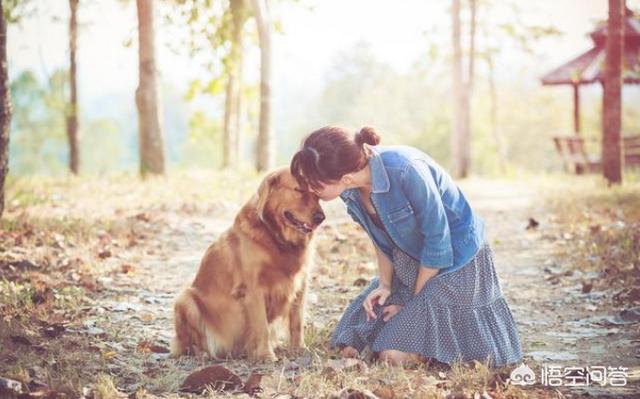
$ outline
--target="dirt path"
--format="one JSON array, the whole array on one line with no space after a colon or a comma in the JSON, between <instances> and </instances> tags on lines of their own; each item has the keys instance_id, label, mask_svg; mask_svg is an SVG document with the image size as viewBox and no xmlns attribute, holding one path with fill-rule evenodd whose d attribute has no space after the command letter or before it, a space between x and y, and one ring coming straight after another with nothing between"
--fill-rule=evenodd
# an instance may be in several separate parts
<instances>
[{"instance_id":1,"label":"dirt path","mask_svg":"<svg viewBox=\"0 0 640 399\"><path fill-rule=\"evenodd\" d=\"M573 269L567 261L555 255L563 244L549 230L549 216L542 206L542 198L538 197L531 186L506 183L468 182L465 189L474 206L488 222L488 235L495 253L497 270L501 280L503 289L518 325L525 356L524 363L536 371L540 383L540 366L580 367L593 366L628 367L629 379L626 387L601 387L593 382L587 387L564 387L561 391L566 394L614 395L618 397L629 395L640 395L638 380L640 369L640 328L639 324L623 323L617 315L618 310L610 302L611 292L595 291L583 293L583 284L597 277L597 273L586 273ZM538 228L526 230L530 216L540 223Z\"/></svg>"},{"instance_id":2,"label":"dirt path","mask_svg":"<svg viewBox=\"0 0 640 399\"><path fill-rule=\"evenodd\" d=\"M640 363L638 348L640 343L639 323L623 324L610 316L617 311L607 304L607 293L593 291L582 293L582 281L596 277L575 271L554 256L558 244L550 239L546 227L547 220L531 187L510 182L467 181L463 185L466 196L487 222L489 238L495 253L498 273L520 331L526 363L540 376L540 367L544 365L628 367L630 376L627 387L599 389L592 383L587 389L564 387L560 389L567 397L587 392L594 395L614 394L630 396L640 391L636 379ZM154 353L142 359L133 355L141 342L146 340L167 347L172 335L172 303L177 292L193 278L203 251L231 222L237 208L228 206L205 214L167 214L157 222L157 234L146 239L145 255L123 255L113 260L114 269L126 264L136 265L131 274L115 273L102 283L106 287L87 327L109 331L121 340L109 340L116 355L110 359L109 368L114 372L135 374L136 369L152 377L161 372L166 354ZM356 277L370 278L375 268L366 252L366 239L341 209L341 205L335 201L326 207L329 221L319 234L318 243L321 256L312 281L309 297L309 320L311 327L319 330L335 321L346 304L362 287L352 283L354 276L339 281L334 277L347 268L357 269ZM197 359L186 359L179 365L186 373L201 363ZM525 230L529 216L540 221L540 228ZM179 380L167 380L159 390L174 390ZM357 243L344 237L344 232L355 235ZM357 254L357 260L347 264L351 256ZM136 386L125 386L126 391L135 390Z\"/></svg>"}]
</instances>

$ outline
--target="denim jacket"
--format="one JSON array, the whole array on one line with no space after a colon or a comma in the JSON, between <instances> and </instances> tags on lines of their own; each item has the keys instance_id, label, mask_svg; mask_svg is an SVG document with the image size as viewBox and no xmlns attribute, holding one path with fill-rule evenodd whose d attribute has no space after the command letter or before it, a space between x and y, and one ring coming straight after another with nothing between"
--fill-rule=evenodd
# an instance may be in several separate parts
<instances>
[{"instance_id":1,"label":"denim jacket","mask_svg":"<svg viewBox=\"0 0 640 399\"><path fill-rule=\"evenodd\" d=\"M385 254L388 258L392 259L391 243L417 260L424 266L441 269L439 275L457 270L472 259L484 243L484 222L471 208L463 194L450 177L432 158L415 148L407 146L372 146L372 155L368 162L371 172L371 201L384 226L390 240L381 239L380 234L374 234L375 227L361 200L359 189L347 189L340 196L346 205L348 214L365 229L374 242Z\"/></svg>"}]
</instances>

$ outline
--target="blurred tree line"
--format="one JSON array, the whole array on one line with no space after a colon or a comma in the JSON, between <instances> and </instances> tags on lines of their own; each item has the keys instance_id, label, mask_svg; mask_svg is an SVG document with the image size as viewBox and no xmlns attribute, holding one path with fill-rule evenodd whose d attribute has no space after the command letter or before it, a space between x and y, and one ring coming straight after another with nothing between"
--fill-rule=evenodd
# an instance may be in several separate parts
<instances>
[{"instance_id":1,"label":"blurred tree line","mask_svg":"<svg viewBox=\"0 0 640 399\"><path fill-rule=\"evenodd\" d=\"M186 167L238 168L251 162L258 171L270 168L276 162L285 164L304 134L325 124L376 125L383 133L384 143L411 144L424 150L459 176L475 173L509 173L518 169L553 171L560 164L552 149L551 137L559 131L568 131L571 112L569 99L540 86L538 82L518 78L525 73L510 71L510 77L498 79L500 57L506 52L535 60L535 44L560 35L554 27L524 24L517 1L508 2L509 16L503 21L491 20L492 9L506 5L492 0L451 0L451 26L437 27L451 30L451 42L443 43L426 28L424 54L412 67L402 73L377 59L365 42L337 56L319 95L309 100L297 115L287 114L278 129L278 143L274 132L271 41L283 22L272 19L268 0L135 0L138 21L137 38L127 45L138 44L139 84L136 93L137 114L127 111L125 122L83 116L83 104L78 104L77 69L83 67L82 48L78 48L78 10L91 5L85 0L68 0L69 67L52 72L43 80L30 70L19 72L8 87L14 107L3 106L2 122L11 121L10 163L14 174L51 173L108 173L122 169L124 164L137 164L141 175L164 173L168 160ZM164 45L205 67L207 74L192 81L183 101L212 100L220 112L200 108L188 116L188 123L173 128L180 98L172 94L162 102L161 91L166 91L156 74L166 66L155 63L155 47ZM32 0L1 0L4 27L28 18L39 3ZM245 55L250 47L260 49L260 85L245 82ZM600 101L594 98L586 105L585 134L601 135ZM188 34L169 43L156 43L154 26L161 30L179 26L188 28ZM630 126L640 118L637 108L625 107L622 116L622 126ZM180 131L180 140L168 135L167 127ZM114 4L132 4L134 0L114 0ZM7 130L0 143L6 150ZM6 55L6 36L3 32L3 51ZM297 2L289 0L288 6L298 6Z\"/></svg>"},{"instance_id":2,"label":"blurred tree line","mask_svg":"<svg viewBox=\"0 0 640 399\"><path fill-rule=\"evenodd\" d=\"M255 90L245 89L242 80L242 64L244 25L248 18L255 17L258 27L256 34L262 56L261 68L262 76L259 97L258 145L256 166L258 170L265 170L273 166L272 136L270 114L271 95L270 38L272 28L267 1L232 0L224 2L189 0L136 0L138 24L139 84L135 94L138 111L138 129L139 167L141 175L165 173L165 150L163 135L162 104L159 103L160 93L155 56L155 26L154 19L159 15L165 24L188 26L190 34L186 41L179 44L187 49L190 56L201 55L209 73L209 82L194 81L187 97L192 98L201 94L217 96L223 86L225 114L222 126L222 167L236 167L240 157L239 132L242 128L243 115L242 102L243 96L256 101ZM82 119L79 111L77 83L78 57L82 66L82 54L77 44L78 30L77 11L87 3L76 0L69 0L69 70L55 70L44 82L39 82L34 71L24 71L11 83L11 92L18 101L13 106L20 108L12 124L16 139L11 163L18 173L58 172L61 166L59 160L66 159L71 173L77 174L80 169L80 154L96 142L82 143L77 130L104 138L105 134L94 134L96 128L107 134L115 133L114 126L103 120L89 121L89 125L81 126ZM39 7L35 1L25 0L21 2L4 0L3 22L18 23ZM196 112L189 123L192 135L189 141L199 141L205 138L202 128L214 128L205 142L216 138L218 124L207 119L203 113ZM82 171L103 170L91 156L87 169L82 161ZM66 133L67 148L61 147L63 139L60 133L63 128ZM209 165L215 165L215 154L209 158ZM116 139L111 148L120 148ZM202 151L197 145L192 145L194 151ZM124 5L131 1L120 0Z\"/></svg>"}]
</instances>

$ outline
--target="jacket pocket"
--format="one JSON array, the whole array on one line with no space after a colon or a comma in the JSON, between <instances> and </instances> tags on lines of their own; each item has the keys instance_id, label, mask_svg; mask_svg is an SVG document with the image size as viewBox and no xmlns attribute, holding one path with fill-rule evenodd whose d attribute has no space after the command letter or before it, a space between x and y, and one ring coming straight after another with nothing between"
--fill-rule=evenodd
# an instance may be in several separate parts
<instances>
[{"instance_id":1,"label":"jacket pocket","mask_svg":"<svg viewBox=\"0 0 640 399\"><path fill-rule=\"evenodd\" d=\"M413 210L410 204L407 203L406 205L398 209L390 211L388 215L388 218L391 223L394 223L403 219L410 217L414 214Z\"/></svg>"},{"instance_id":2,"label":"jacket pocket","mask_svg":"<svg viewBox=\"0 0 640 399\"><path fill-rule=\"evenodd\" d=\"M406 205L398 209L389 212L388 219L391 225L392 225L399 235L404 237L409 235L415 232L416 226L416 222L414 212L410 204L407 203Z\"/></svg>"}]
</instances>

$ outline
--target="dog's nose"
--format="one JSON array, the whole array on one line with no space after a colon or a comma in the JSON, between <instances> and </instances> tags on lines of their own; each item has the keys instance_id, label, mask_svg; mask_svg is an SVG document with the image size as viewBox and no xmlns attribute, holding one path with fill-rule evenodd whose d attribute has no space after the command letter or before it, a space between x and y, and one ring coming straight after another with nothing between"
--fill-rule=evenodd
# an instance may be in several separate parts
<instances>
[{"instance_id":1,"label":"dog's nose","mask_svg":"<svg viewBox=\"0 0 640 399\"><path fill-rule=\"evenodd\" d=\"M323 212L316 212L313 216L313 222L315 225L319 225L320 224L325 220L325 216Z\"/></svg>"}]
</instances>

